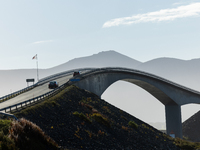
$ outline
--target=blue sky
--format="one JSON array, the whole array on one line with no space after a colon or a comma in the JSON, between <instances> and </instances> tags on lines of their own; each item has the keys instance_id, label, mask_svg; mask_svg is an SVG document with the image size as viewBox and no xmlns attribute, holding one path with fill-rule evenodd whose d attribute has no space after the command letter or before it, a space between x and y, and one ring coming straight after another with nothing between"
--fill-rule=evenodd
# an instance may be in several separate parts
<instances>
[{"instance_id":1,"label":"blue sky","mask_svg":"<svg viewBox=\"0 0 200 150\"><path fill-rule=\"evenodd\" d=\"M96 1L92 0L58 0L8 0L0 0L0 50L1 54L0 65L0 70L9 69L35 68L36 64L32 57L38 53L39 68L50 68L66 62L74 58L88 56L102 51L113 50L143 62L160 57L172 57L187 60L195 58L200 58L200 4L200 0L183 0L175 1L170 0L166 1L154 0L151 1L147 0L137 1L123 0L100 0Z\"/></svg>"}]
</instances>

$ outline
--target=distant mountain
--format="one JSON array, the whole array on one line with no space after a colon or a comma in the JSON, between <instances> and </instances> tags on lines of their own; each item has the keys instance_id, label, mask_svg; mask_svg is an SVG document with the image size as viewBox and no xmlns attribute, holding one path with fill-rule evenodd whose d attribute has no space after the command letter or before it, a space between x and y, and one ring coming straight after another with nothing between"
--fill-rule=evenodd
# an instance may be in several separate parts
<instances>
[{"instance_id":1,"label":"distant mountain","mask_svg":"<svg viewBox=\"0 0 200 150\"><path fill-rule=\"evenodd\" d=\"M27 86L26 79L35 78L35 83L37 82L36 71L36 69L18 69L14 70L0 70L0 82L1 84L0 97L22 89L26 87ZM29 83L29 85L32 85L34 83Z\"/></svg>"},{"instance_id":2,"label":"distant mountain","mask_svg":"<svg viewBox=\"0 0 200 150\"><path fill-rule=\"evenodd\" d=\"M55 67L49 69L50 72L61 72L67 70L76 68L97 67L118 67L135 68L142 63L138 61L129 57L112 50L109 51L104 51L97 54L94 54L90 56L78 58L73 59L65 63Z\"/></svg>"},{"instance_id":3,"label":"distant mountain","mask_svg":"<svg viewBox=\"0 0 200 150\"><path fill-rule=\"evenodd\" d=\"M151 60L144 63L142 63L138 66L137 67L138 70L140 70L157 75L175 82L185 86L189 87L193 89L200 90L200 86L196 83L200 83L200 59L184 60L177 59L173 58L156 58L158 59Z\"/></svg>"},{"instance_id":4,"label":"distant mountain","mask_svg":"<svg viewBox=\"0 0 200 150\"><path fill-rule=\"evenodd\" d=\"M76 58L69 61L65 63L51 68L45 69L39 69L39 78L41 79L47 76L72 69L92 67L122 67L135 69L140 70L154 74L175 82L190 88L200 91L200 59L184 60L177 59L173 58L159 58L148 61L143 63L112 50L110 51L105 51L85 57ZM103 99L122 109L127 111L133 115L134 115L146 122L162 122L165 116L164 112L164 106L156 99L147 92L140 88L135 85L129 85L120 81L112 85L105 91L103 95ZM27 86L26 79L30 78L34 78L37 83L37 78L36 69L22 69L18 70L0 70L0 81L1 85L0 96L6 95L26 87ZM183 109L182 114L183 121L198 111L200 109L196 107L195 109L188 109L187 112ZM146 110L143 112L138 112L141 110ZM155 117L147 117L149 116L157 116Z\"/></svg>"},{"instance_id":5,"label":"distant mountain","mask_svg":"<svg viewBox=\"0 0 200 150\"><path fill-rule=\"evenodd\" d=\"M40 79L53 74L58 73L72 69L84 68L91 67L97 67L95 68L102 67L118 67L135 68L142 63L129 57L121 54L112 50L109 51L106 51L98 53L99 54L94 54L90 56L78 58L73 59L65 63L51 68L45 69L39 69L39 77ZM36 69L19 69L14 70L0 70L0 82L3 87L4 87L0 92L0 96L3 96L11 93L26 87L27 86L26 79L33 78L35 79L35 82L37 82L37 73ZM28 83L31 84L33 83Z\"/></svg>"}]
</instances>

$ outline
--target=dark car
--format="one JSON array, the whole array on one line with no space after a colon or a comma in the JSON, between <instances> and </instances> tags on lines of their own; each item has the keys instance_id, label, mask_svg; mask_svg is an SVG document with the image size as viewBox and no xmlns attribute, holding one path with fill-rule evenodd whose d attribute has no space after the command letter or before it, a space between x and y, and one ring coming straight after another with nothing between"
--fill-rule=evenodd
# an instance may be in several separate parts
<instances>
[{"instance_id":1,"label":"dark car","mask_svg":"<svg viewBox=\"0 0 200 150\"><path fill-rule=\"evenodd\" d=\"M57 81L51 81L48 86L50 88L48 89L53 89L58 87L58 85Z\"/></svg>"},{"instance_id":2,"label":"dark car","mask_svg":"<svg viewBox=\"0 0 200 150\"><path fill-rule=\"evenodd\" d=\"M79 73L81 72L74 72L73 75L73 77L81 74Z\"/></svg>"}]
</instances>

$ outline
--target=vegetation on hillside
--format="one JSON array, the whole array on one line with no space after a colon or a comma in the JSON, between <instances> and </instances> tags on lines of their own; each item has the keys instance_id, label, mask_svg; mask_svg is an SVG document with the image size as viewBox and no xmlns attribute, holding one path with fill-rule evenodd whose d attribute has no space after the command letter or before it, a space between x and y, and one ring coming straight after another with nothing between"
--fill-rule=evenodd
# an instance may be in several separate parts
<instances>
[{"instance_id":1,"label":"vegetation on hillside","mask_svg":"<svg viewBox=\"0 0 200 150\"><path fill-rule=\"evenodd\" d=\"M132 149L166 149L166 147L173 149L196 149L200 148L200 144L191 142L177 138L174 139L167 135L157 130L145 123L125 112L111 105L105 101L100 99L92 93L80 89L74 86L71 86L66 88L57 95L38 104L14 113L18 117L25 117L18 122L7 120L2 120L2 124L0 121L0 141L1 147L5 147L8 149L28 149L28 145L36 149L44 149L47 147L51 147L51 149L57 149L58 147L57 142L62 148L75 149L82 149L86 148L94 149L103 148L112 149L123 149L127 148ZM31 146L34 142L39 144ZM31 120L29 122L25 119ZM53 141L50 137L54 139Z\"/></svg>"},{"instance_id":2,"label":"vegetation on hillside","mask_svg":"<svg viewBox=\"0 0 200 150\"><path fill-rule=\"evenodd\" d=\"M8 135L9 135L9 131L11 124L12 121L10 120L0 120L0 150L12 150L17 149L15 145L14 140L11 139Z\"/></svg>"},{"instance_id":3,"label":"vegetation on hillside","mask_svg":"<svg viewBox=\"0 0 200 150\"><path fill-rule=\"evenodd\" d=\"M6 120L0 120L0 150L46 150L50 150L48 149L54 150L58 149L58 144L54 141L41 130L38 126L27 120L23 118L18 121Z\"/></svg>"}]
</instances>

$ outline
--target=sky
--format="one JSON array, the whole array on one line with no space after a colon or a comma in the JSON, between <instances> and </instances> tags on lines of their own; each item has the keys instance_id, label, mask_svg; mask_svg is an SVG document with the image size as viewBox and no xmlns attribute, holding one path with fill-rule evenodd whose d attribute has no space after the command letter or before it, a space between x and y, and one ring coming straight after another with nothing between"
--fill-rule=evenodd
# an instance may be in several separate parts
<instances>
[{"instance_id":1,"label":"sky","mask_svg":"<svg viewBox=\"0 0 200 150\"><path fill-rule=\"evenodd\" d=\"M102 51L113 50L130 57L139 61L144 62L161 57L169 57L187 60L196 58L200 58L200 4L200 0L169 0L167 1L153 0L132 1L128 0L72 0L20 0L0 0L0 52L1 56L0 63L0 70L19 69L36 68L36 62L32 59L37 53L38 59L38 67L44 69L56 66L66 62L72 59L87 56L98 53Z\"/></svg>"},{"instance_id":2,"label":"sky","mask_svg":"<svg viewBox=\"0 0 200 150\"><path fill-rule=\"evenodd\" d=\"M137 60L141 62L145 62L160 57L168 57L186 60L200 58L200 0L139 0L94 0L16 0L0 0L0 66L0 70L21 69L29 69L36 68L37 62L33 57L37 54L39 68L45 69L57 66L75 58L93 55L103 51L113 50ZM139 113L138 116L147 122L165 121L164 110L164 105L157 112L150 109L147 112L153 116L160 114L159 119L145 118L141 111L133 113ZM118 87L117 93L121 92L120 84L112 91L112 86L106 94L110 93L110 100L116 100L111 95L116 93ZM122 100L127 98L122 95L135 96L125 92L119 96ZM135 105L125 109L130 112L139 106ZM145 95L137 95L143 103ZM151 96L147 95L152 100L148 102L149 104L155 101ZM125 85L127 89L135 87L133 86ZM125 105L120 107L126 108L128 101Z\"/></svg>"}]
</instances>

